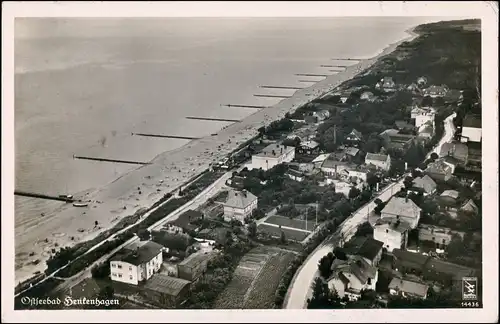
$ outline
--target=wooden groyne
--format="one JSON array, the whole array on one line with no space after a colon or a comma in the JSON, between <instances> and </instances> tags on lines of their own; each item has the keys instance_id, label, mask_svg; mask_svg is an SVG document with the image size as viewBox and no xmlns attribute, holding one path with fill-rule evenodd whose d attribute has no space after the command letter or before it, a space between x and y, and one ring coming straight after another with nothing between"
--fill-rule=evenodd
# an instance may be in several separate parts
<instances>
[{"instance_id":1,"label":"wooden groyne","mask_svg":"<svg viewBox=\"0 0 500 324\"><path fill-rule=\"evenodd\" d=\"M260 88L277 89L282 89L299 90L304 88L302 87L285 86L269 86L265 85L263 86L259 86Z\"/></svg>"},{"instance_id":2,"label":"wooden groyne","mask_svg":"<svg viewBox=\"0 0 500 324\"><path fill-rule=\"evenodd\" d=\"M227 104L225 104L220 106L224 106L229 107L241 108L245 108L260 109L269 108L266 106L248 105L241 105Z\"/></svg>"},{"instance_id":3,"label":"wooden groyne","mask_svg":"<svg viewBox=\"0 0 500 324\"><path fill-rule=\"evenodd\" d=\"M291 98L292 96L279 95L275 95L259 94L254 94L255 97L261 97L278 98Z\"/></svg>"},{"instance_id":4,"label":"wooden groyne","mask_svg":"<svg viewBox=\"0 0 500 324\"><path fill-rule=\"evenodd\" d=\"M199 117L195 117L189 116L184 118L189 119L197 120L214 121L231 122L240 122L240 120L232 119L215 118Z\"/></svg>"},{"instance_id":5,"label":"wooden groyne","mask_svg":"<svg viewBox=\"0 0 500 324\"><path fill-rule=\"evenodd\" d=\"M95 161L104 162L119 163L128 164L145 165L152 164L148 162L145 162L131 161L125 160L111 159L95 157L89 157L73 155L73 158L76 159L90 160Z\"/></svg>"},{"instance_id":6,"label":"wooden groyne","mask_svg":"<svg viewBox=\"0 0 500 324\"><path fill-rule=\"evenodd\" d=\"M343 69L349 66L350 65L320 65L320 67L332 67L341 68Z\"/></svg>"},{"instance_id":7,"label":"wooden groyne","mask_svg":"<svg viewBox=\"0 0 500 324\"><path fill-rule=\"evenodd\" d=\"M326 74L310 74L298 73L294 75L299 76L306 76L321 77L327 77L330 75Z\"/></svg>"},{"instance_id":8,"label":"wooden groyne","mask_svg":"<svg viewBox=\"0 0 500 324\"><path fill-rule=\"evenodd\" d=\"M13 195L27 197L44 199L49 200L53 200L67 202L69 203L74 201L74 199L65 197L48 195L44 194L15 190Z\"/></svg>"},{"instance_id":9,"label":"wooden groyne","mask_svg":"<svg viewBox=\"0 0 500 324\"><path fill-rule=\"evenodd\" d=\"M351 61L360 61L363 59L355 58L333 58L330 60L336 60Z\"/></svg>"},{"instance_id":10,"label":"wooden groyne","mask_svg":"<svg viewBox=\"0 0 500 324\"><path fill-rule=\"evenodd\" d=\"M318 80L298 80L298 82L307 83L315 83L320 81Z\"/></svg>"},{"instance_id":11,"label":"wooden groyne","mask_svg":"<svg viewBox=\"0 0 500 324\"><path fill-rule=\"evenodd\" d=\"M153 134L137 133L133 133L131 134L136 136L153 137L166 138L173 139L192 140L200 139L200 137L195 137L181 136L169 135Z\"/></svg>"}]
</instances>

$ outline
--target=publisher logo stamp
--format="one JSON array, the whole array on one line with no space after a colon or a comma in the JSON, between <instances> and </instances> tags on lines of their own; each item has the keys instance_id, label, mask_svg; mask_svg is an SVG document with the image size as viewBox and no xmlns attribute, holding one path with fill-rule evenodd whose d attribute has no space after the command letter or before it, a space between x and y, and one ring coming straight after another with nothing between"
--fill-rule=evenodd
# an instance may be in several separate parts
<instances>
[{"instance_id":1,"label":"publisher logo stamp","mask_svg":"<svg viewBox=\"0 0 500 324\"><path fill-rule=\"evenodd\" d=\"M477 278L475 277L465 277L463 278L462 279L462 299L465 300L477 300Z\"/></svg>"}]
</instances>

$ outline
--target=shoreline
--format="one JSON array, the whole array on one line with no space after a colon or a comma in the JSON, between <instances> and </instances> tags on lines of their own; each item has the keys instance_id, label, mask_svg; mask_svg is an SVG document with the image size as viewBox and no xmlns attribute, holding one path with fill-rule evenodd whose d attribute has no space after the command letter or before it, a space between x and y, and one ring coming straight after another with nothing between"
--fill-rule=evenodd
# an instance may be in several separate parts
<instances>
[{"instance_id":1,"label":"shoreline","mask_svg":"<svg viewBox=\"0 0 500 324\"><path fill-rule=\"evenodd\" d=\"M336 89L344 83L367 70L382 57L392 52L401 43L412 40L419 35L412 28L404 31L408 36L383 48L377 55L360 61L343 70L294 93L292 97L280 101L274 105L257 111L247 116L240 122L227 125L214 136L208 136L188 142L182 146L159 154L150 161L152 164L139 167L121 175L109 183L97 189L88 189L76 197L91 201L88 208L76 208L72 206L63 205L44 217L33 219L15 228L16 242L16 284L34 276L35 271L43 271L46 266L45 261L49 258L51 250L74 245L94 238L101 233L111 228L120 220L135 213L139 209L148 208L163 197L166 193L177 190L192 178L208 168L209 164L225 156L233 151L240 145L258 134L257 128L284 117L285 113L291 112L306 103ZM93 228L95 220L99 222L99 228ZM32 261L38 259L39 263L35 266ZM77 230L86 229L82 233ZM28 256L33 252L35 256Z\"/></svg>"}]
</instances>

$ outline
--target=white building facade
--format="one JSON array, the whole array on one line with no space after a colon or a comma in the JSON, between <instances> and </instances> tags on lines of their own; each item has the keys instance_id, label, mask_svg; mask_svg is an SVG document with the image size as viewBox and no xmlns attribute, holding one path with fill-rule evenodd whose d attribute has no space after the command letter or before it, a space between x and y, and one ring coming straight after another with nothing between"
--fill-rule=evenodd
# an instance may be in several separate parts
<instances>
[{"instance_id":1,"label":"white building facade","mask_svg":"<svg viewBox=\"0 0 500 324\"><path fill-rule=\"evenodd\" d=\"M268 170L279 164L293 161L295 157L295 147L291 146L285 146L278 144L271 144L265 148L259 153L252 156L252 162L251 167L254 169L259 169Z\"/></svg>"}]
</instances>

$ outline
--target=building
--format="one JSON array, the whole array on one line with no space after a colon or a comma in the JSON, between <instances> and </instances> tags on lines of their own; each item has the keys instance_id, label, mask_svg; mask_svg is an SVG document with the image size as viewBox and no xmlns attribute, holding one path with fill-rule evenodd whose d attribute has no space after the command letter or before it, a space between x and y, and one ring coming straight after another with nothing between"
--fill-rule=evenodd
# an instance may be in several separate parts
<instances>
[{"instance_id":1,"label":"building","mask_svg":"<svg viewBox=\"0 0 500 324\"><path fill-rule=\"evenodd\" d=\"M418 235L419 241L423 241L434 242L436 246L442 248L448 245L452 239L453 235L459 235L463 237L464 233L456 231L452 231L451 229L443 227L433 226L435 225L420 224L418 227L419 232Z\"/></svg>"},{"instance_id":2,"label":"building","mask_svg":"<svg viewBox=\"0 0 500 324\"><path fill-rule=\"evenodd\" d=\"M345 253L348 258L357 257L361 257L371 266L377 267L382 257L383 247L383 242L377 240L372 238L364 237L354 237L351 241L347 242L340 250Z\"/></svg>"},{"instance_id":3,"label":"building","mask_svg":"<svg viewBox=\"0 0 500 324\"><path fill-rule=\"evenodd\" d=\"M466 166L466 170L476 172L481 172L482 168L482 144L480 143L473 142L469 142L467 143L468 151L468 156Z\"/></svg>"},{"instance_id":4,"label":"building","mask_svg":"<svg viewBox=\"0 0 500 324\"><path fill-rule=\"evenodd\" d=\"M465 116L462 125L462 132L461 136L463 141L470 142L481 142L482 134L482 128L481 117L479 116L469 114Z\"/></svg>"},{"instance_id":5,"label":"building","mask_svg":"<svg viewBox=\"0 0 500 324\"><path fill-rule=\"evenodd\" d=\"M430 163L424 171L425 174L429 175L432 179L440 181L447 181L452 177L453 173L453 171L451 167L442 160L440 159L436 161L431 163Z\"/></svg>"},{"instance_id":6,"label":"building","mask_svg":"<svg viewBox=\"0 0 500 324\"><path fill-rule=\"evenodd\" d=\"M415 127L419 128L419 127L428 122L431 122L432 125L434 125L436 112L433 108L427 107L416 107L411 110L411 118L416 120L415 121Z\"/></svg>"},{"instance_id":7,"label":"building","mask_svg":"<svg viewBox=\"0 0 500 324\"><path fill-rule=\"evenodd\" d=\"M330 117L330 111L328 110L321 110L313 113L313 117L314 116L316 117L318 121L323 121Z\"/></svg>"},{"instance_id":8,"label":"building","mask_svg":"<svg viewBox=\"0 0 500 324\"><path fill-rule=\"evenodd\" d=\"M346 168L348 168L348 164L345 162L338 161L332 158L332 156L330 156L322 163L321 167L321 171L328 177L339 177Z\"/></svg>"},{"instance_id":9,"label":"building","mask_svg":"<svg viewBox=\"0 0 500 324\"><path fill-rule=\"evenodd\" d=\"M381 212L381 218L385 220L398 221L396 220L404 221L410 224L411 229L415 229L416 228L420 219L421 208L414 203L411 199L393 196L387 203Z\"/></svg>"},{"instance_id":10,"label":"building","mask_svg":"<svg viewBox=\"0 0 500 324\"><path fill-rule=\"evenodd\" d=\"M369 91L367 91L363 92L360 96L361 101L362 100L371 101L375 100L375 97L373 93Z\"/></svg>"},{"instance_id":11,"label":"building","mask_svg":"<svg viewBox=\"0 0 500 324\"><path fill-rule=\"evenodd\" d=\"M367 289L375 290L376 285L378 278L378 273L377 268L369 265L363 258L357 257L344 260L336 259L332 265L332 270L333 274L327 279L328 285L331 290L335 289L341 299L346 296L352 301L355 301L361 297L361 291Z\"/></svg>"},{"instance_id":12,"label":"building","mask_svg":"<svg viewBox=\"0 0 500 324\"><path fill-rule=\"evenodd\" d=\"M452 204L456 203L456 199L457 200L459 196L459 192L455 190L446 190L440 195L440 199L451 203Z\"/></svg>"},{"instance_id":13,"label":"building","mask_svg":"<svg viewBox=\"0 0 500 324\"><path fill-rule=\"evenodd\" d=\"M427 78L424 76L420 77L417 80L417 85L421 86L425 86L427 83Z\"/></svg>"},{"instance_id":14,"label":"building","mask_svg":"<svg viewBox=\"0 0 500 324\"><path fill-rule=\"evenodd\" d=\"M399 295L403 297L407 297L416 298L426 299L428 291L428 286L424 284L412 281L401 279L396 277L391 280L389 287L389 291L391 295Z\"/></svg>"},{"instance_id":15,"label":"building","mask_svg":"<svg viewBox=\"0 0 500 324\"><path fill-rule=\"evenodd\" d=\"M290 162L294 159L295 155L295 147L291 146L286 146L278 144L271 144L263 149L261 152L252 156L252 168L259 169L268 170L281 163Z\"/></svg>"},{"instance_id":16,"label":"building","mask_svg":"<svg viewBox=\"0 0 500 324\"><path fill-rule=\"evenodd\" d=\"M168 276L162 273L159 273L152 276L151 279L146 282L141 291L141 295L153 303L163 308L174 308L184 301L187 296L191 282L190 281L179 278Z\"/></svg>"},{"instance_id":17,"label":"building","mask_svg":"<svg viewBox=\"0 0 500 324\"><path fill-rule=\"evenodd\" d=\"M363 134L355 129L351 129L353 130L348 134L347 135L344 142L346 143L346 145L357 147L358 147L361 142L363 141Z\"/></svg>"},{"instance_id":18,"label":"building","mask_svg":"<svg viewBox=\"0 0 500 324\"><path fill-rule=\"evenodd\" d=\"M197 231L199 227L200 222L204 217L203 213L195 210L188 210L183 213L176 219L172 221L167 222L167 224L163 228L171 232L176 232L176 233L192 231Z\"/></svg>"},{"instance_id":19,"label":"building","mask_svg":"<svg viewBox=\"0 0 500 324\"><path fill-rule=\"evenodd\" d=\"M458 142L450 142L448 143L444 143L441 147L439 154L440 159L441 158L448 157L452 157L460 161L461 163L466 164L468 160L468 148L466 144Z\"/></svg>"},{"instance_id":20,"label":"building","mask_svg":"<svg viewBox=\"0 0 500 324\"><path fill-rule=\"evenodd\" d=\"M413 188L411 189L415 188L419 190L424 194L422 195L430 195L435 193L437 189L437 185L434 180L427 175L422 176L424 177L419 177L414 179L413 182Z\"/></svg>"},{"instance_id":21,"label":"building","mask_svg":"<svg viewBox=\"0 0 500 324\"><path fill-rule=\"evenodd\" d=\"M352 147L348 147L344 149L344 152L347 157L351 157L352 158L357 156L360 150L358 148Z\"/></svg>"},{"instance_id":22,"label":"building","mask_svg":"<svg viewBox=\"0 0 500 324\"><path fill-rule=\"evenodd\" d=\"M391 165L391 159L389 155L382 154L368 153L367 152L365 159L365 164L370 166L370 165L382 170L387 171L390 169Z\"/></svg>"},{"instance_id":23,"label":"building","mask_svg":"<svg viewBox=\"0 0 500 324\"><path fill-rule=\"evenodd\" d=\"M313 159L311 163L313 164L315 168L320 168L323 163L330 155L331 154L320 154L314 159Z\"/></svg>"},{"instance_id":24,"label":"building","mask_svg":"<svg viewBox=\"0 0 500 324\"><path fill-rule=\"evenodd\" d=\"M178 265L178 274L179 278L191 281L195 281L202 275L206 272L208 266L208 262L213 258L215 254L213 253L196 252L190 255Z\"/></svg>"},{"instance_id":25,"label":"building","mask_svg":"<svg viewBox=\"0 0 500 324\"><path fill-rule=\"evenodd\" d=\"M230 221L234 219L244 223L245 218L251 217L253 211L257 208L258 202L258 198L254 195L246 190L237 191L235 190L230 190L227 198L225 203L223 203L224 215L224 221Z\"/></svg>"},{"instance_id":26,"label":"building","mask_svg":"<svg viewBox=\"0 0 500 324\"><path fill-rule=\"evenodd\" d=\"M434 85L431 85L431 86L423 90L423 95L425 96L429 96L433 98L443 97L446 96L446 95L449 90L449 88L445 85L438 86Z\"/></svg>"},{"instance_id":27,"label":"building","mask_svg":"<svg viewBox=\"0 0 500 324\"><path fill-rule=\"evenodd\" d=\"M311 140L306 140L308 141L300 142L300 143L297 148L297 153L301 154L310 155L314 155L319 153L319 145L320 144L315 141Z\"/></svg>"},{"instance_id":28,"label":"building","mask_svg":"<svg viewBox=\"0 0 500 324\"><path fill-rule=\"evenodd\" d=\"M343 181L331 180L327 179L327 183L329 184L333 184L335 188L335 192L337 193L341 193L346 197L348 197L349 193L353 186L352 184Z\"/></svg>"},{"instance_id":29,"label":"building","mask_svg":"<svg viewBox=\"0 0 500 324\"><path fill-rule=\"evenodd\" d=\"M470 199L464 203L460 209L461 211L474 214L477 215L479 211L479 209L478 207L472 199Z\"/></svg>"},{"instance_id":30,"label":"building","mask_svg":"<svg viewBox=\"0 0 500 324\"><path fill-rule=\"evenodd\" d=\"M431 121L427 121L427 122L420 126L418 130L418 134L417 137L421 139L428 140L429 140L433 137L434 133L434 127Z\"/></svg>"},{"instance_id":31,"label":"building","mask_svg":"<svg viewBox=\"0 0 500 324\"><path fill-rule=\"evenodd\" d=\"M162 264L163 260L162 256L163 246L152 241L143 241L137 244L134 244L121 250L114 256L110 259L111 278L112 280L133 285L137 285L141 282L149 279L157 272L158 272Z\"/></svg>"},{"instance_id":32,"label":"building","mask_svg":"<svg viewBox=\"0 0 500 324\"><path fill-rule=\"evenodd\" d=\"M302 142L306 141L311 140L315 137L315 130L309 127L302 127L297 129L287 136L286 139L292 140L297 139L298 139Z\"/></svg>"},{"instance_id":33,"label":"building","mask_svg":"<svg viewBox=\"0 0 500 324\"><path fill-rule=\"evenodd\" d=\"M345 170L346 173L346 177L352 181L359 181L366 182L367 180L367 176L369 172L370 171L361 168L357 168L353 169L354 168L350 168Z\"/></svg>"},{"instance_id":34,"label":"building","mask_svg":"<svg viewBox=\"0 0 500 324\"><path fill-rule=\"evenodd\" d=\"M416 136L409 134L403 134L398 130L393 129L389 129L379 134L384 141L384 147L387 149L395 149L405 151L409 149L415 142Z\"/></svg>"},{"instance_id":35,"label":"building","mask_svg":"<svg viewBox=\"0 0 500 324\"><path fill-rule=\"evenodd\" d=\"M374 227L374 234L373 238L378 241L382 242L383 247L387 252L391 253L395 249L406 249L408 242L408 235L411 228L410 224L405 221L396 221L380 219L377 222Z\"/></svg>"},{"instance_id":36,"label":"building","mask_svg":"<svg viewBox=\"0 0 500 324\"><path fill-rule=\"evenodd\" d=\"M396 87L395 83L392 78L393 77L385 77L379 81L376 85L376 89L380 89L386 92L393 92L397 90Z\"/></svg>"},{"instance_id":37,"label":"building","mask_svg":"<svg viewBox=\"0 0 500 324\"><path fill-rule=\"evenodd\" d=\"M294 169L290 169L284 174L287 176L291 179L295 181L302 182L305 178L305 176L303 172Z\"/></svg>"}]
</instances>

